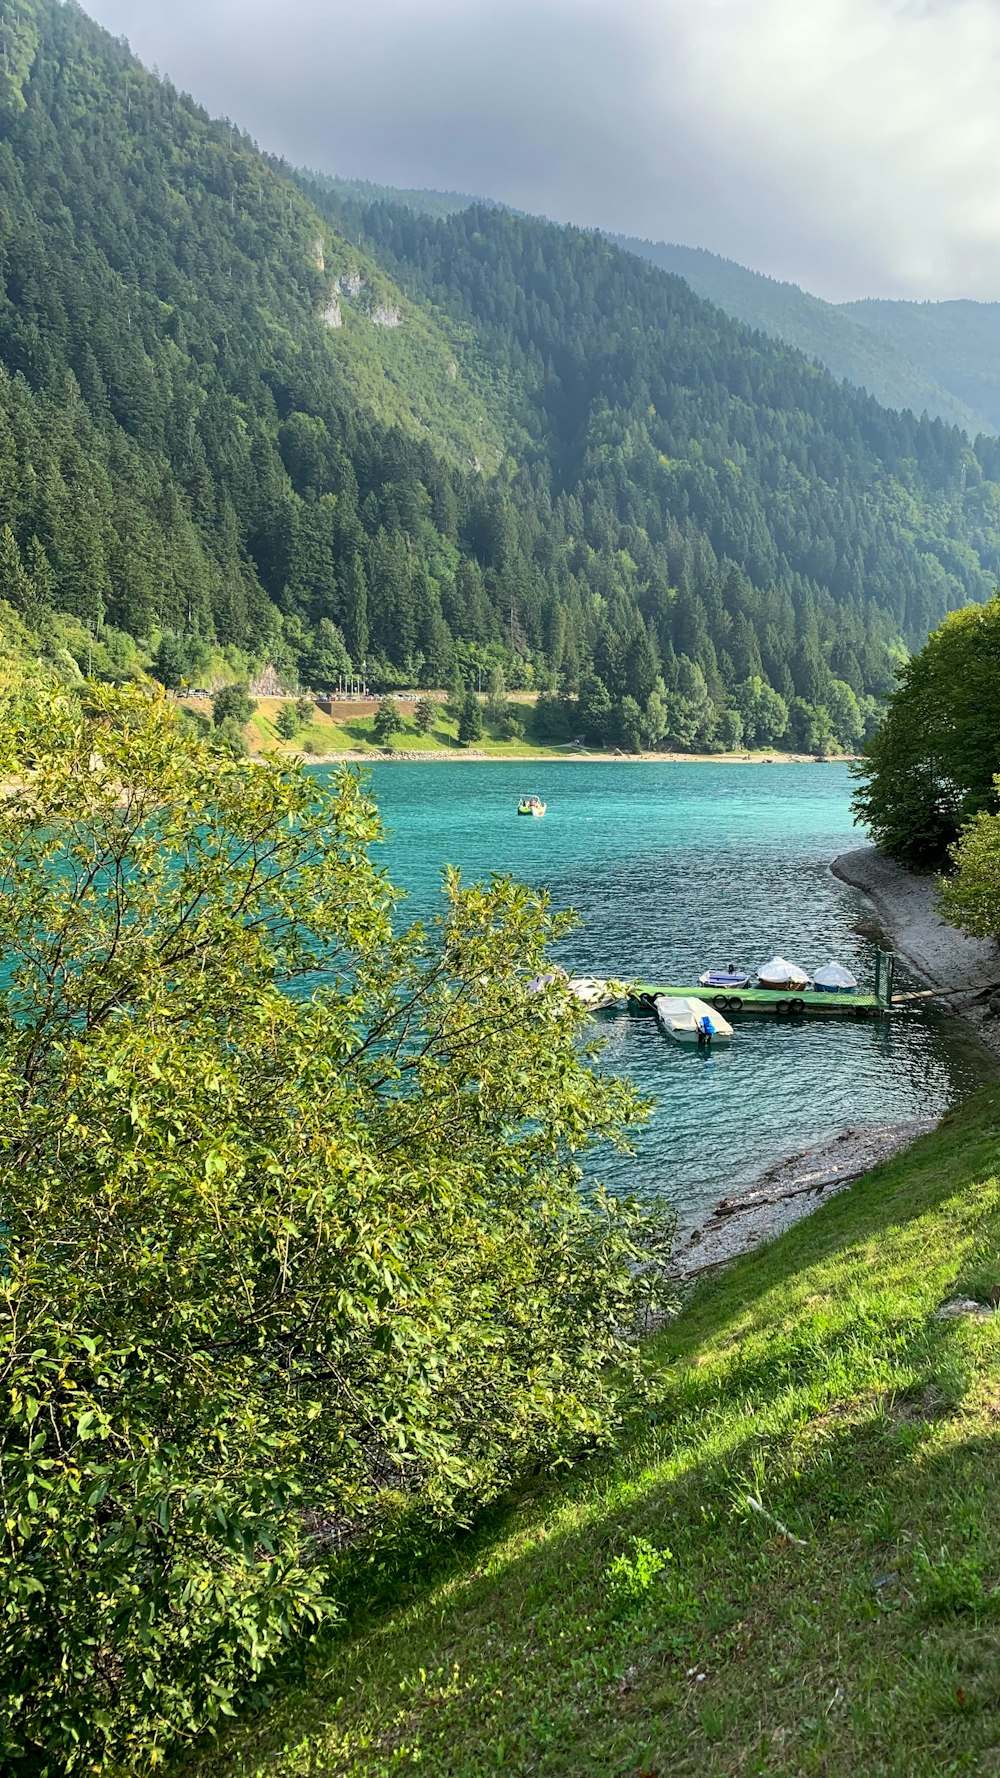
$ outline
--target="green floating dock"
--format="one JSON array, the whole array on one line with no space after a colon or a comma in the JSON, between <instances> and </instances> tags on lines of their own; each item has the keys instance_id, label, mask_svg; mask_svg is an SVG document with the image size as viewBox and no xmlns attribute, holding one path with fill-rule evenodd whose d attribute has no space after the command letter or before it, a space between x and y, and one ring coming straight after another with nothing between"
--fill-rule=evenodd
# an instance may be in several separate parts
<instances>
[{"instance_id":1,"label":"green floating dock","mask_svg":"<svg viewBox=\"0 0 1000 1778\"><path fill-rule=\"evenodd\" d=\"M894 957L880 950L876 952L875 989L874 993L776 990L749 987L733 991L695 986L667 986L635 984L629 994L630 1009L641 1013L653 1010L643 997L696 997L727 1016L766 1015L781 1017L809 1017L816 1016L864 1019L886 1016L892 1008Z\"/></svg>"},{"instance_id":2,"label":"green floating dock","mask_svg":"<svg viewBox=\"0 0 1000 1778\"><path fill-rule=\"evenodd\" d=\"M788 992L749 988L731 994L698 986L660 986L637 984L630 994L630 1008L639 1011L649 1010L640 999L641 995L688 998L695 997L728 1016L769 1013L773 1016L805 1016L824 1015L861 1018L880 1016L890 1010L874 994L854 993L826 993L815 991Z\"/></svg>"}]
</instances>

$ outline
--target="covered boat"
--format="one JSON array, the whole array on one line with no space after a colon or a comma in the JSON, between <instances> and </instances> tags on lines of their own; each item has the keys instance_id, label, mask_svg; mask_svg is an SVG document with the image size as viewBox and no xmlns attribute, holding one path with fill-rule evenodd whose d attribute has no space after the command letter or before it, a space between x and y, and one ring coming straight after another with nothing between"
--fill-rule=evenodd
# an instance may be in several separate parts
<instances>
[{"instance_id":1,"label":"covered boat","mask_svg":"<svg viewBox=\"0 0 1000 1778\"><path fill-rule=\"evenodd\" d=\"M845 967L831 960L827 965L816 971L813 980L815 988L827 993L857 993L859 985L856 976Z\"/></svg>"},{"instance_id":2,"label":"covered boat","mask_svg":"<svg viewBox=\"0 0 1000 1778\"><path fill-rule=\"evenodd\" d=\"M661 995L653 999L654 1012L663 1032L682 1044L692 1044L704 1048L719 1044L727 1044L732 1041L733 1027L718 1011L696 997L677 997Z\"/></svg>"},{"instance_id":3,"label":"covered boat","mask_svg":"<svg viewBox=\"0 0 1000 1778\"><path fill-rule=\"evenodd\" d=\"M734 990L747 987L750 981L749 973L729 965L726 969L708 970L699 976L699 985L710 988Z\"/></svg>"},{"instance_id":4,"label":"covered boat","mask_svg":"<svg viewBox=\"0 0 1000 1778\"><path fill-rule=\"evenodd\" d=\"M601 978L573 977L568 980L568 991L578 1000L591 1011L603 1010L612 1007L625 998L625 992L621 984Z\"/></svg>"},{"instance_id":5,"label":"covered boat","mask_svg":"<svg viewBox=\"0 0 1000 1778\"><path fill-rule=\"evenodd\" d=\"M536 796L522 798L518 807L518 814L522 816L529 816L540 817L545 815L547 807L546 803Z\"/></svg>"},{"instance_id":6,"label":"covered boat","mask_svg":"<svg viewBox=\"0 0 1000 1778\"><path fill-rule=\"evenodd\" d=\"M809 987L810 979L807 972L799 966L777 956L758 968L758 981L761 988L772 990L801 990Z\"/></svg>"}]
</instances>

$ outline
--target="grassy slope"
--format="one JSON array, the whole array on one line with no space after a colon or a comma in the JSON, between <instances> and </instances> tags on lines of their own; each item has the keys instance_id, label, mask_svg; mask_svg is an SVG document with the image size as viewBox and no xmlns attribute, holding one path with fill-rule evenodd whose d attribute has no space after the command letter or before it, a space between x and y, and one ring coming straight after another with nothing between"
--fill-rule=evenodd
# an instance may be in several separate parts
<instances>
[{"instance_id":1,"label":"grassy slope","mask_svg":"<svg viewBox=\"0 0 1000 1778\"><path fill-rule=\"evenodd\" d=\"M444 1559L443 1565L317 1656L309 1688L286 1697L270 1717L237 1727L226 1746L184 1766L199 1778L316 1773L377 1777L415 1768L428 1778L475 1778L488 1773L576 1778L745 1774L936 1778L959 1772L1000 1772L1000 1321L936 1321L933 1308L958 1291L983 1294L1000 1278L1000 1088L989 1089L949 1116L938 1132L702 1291L650 1353L658 1400L618 1458L583 1466L561 1485L540 1485ZM672 1553L645 1586L632 1540ZM789 1541L746 1506L753 1494L805 1544ZM626 1557L633 1589L615 1580L614 1561Z\"/></svg>"},{"instance_id":2,"label":"grassy slope","mask_svg":"<svg viewBox=\"0 0 1000 1778\"><path fill-rule=\"evenodd\" d=\"M307 752L317 755L371 749L374 758L383 753L373 738L375 705L367 715L354 715L340 722L317 709L311 722L292 742L282 742L274 725L281 699L262 698L247 731L247 741L252 751ZM483 738L467 750L459 745L457 734L458 724L442 707L430 734L420 734L411 716L407 717L404 728L394 738L393 751L400 752L450 753L460 756L468 752L511 759L543 757L552 753L552 749L525 738L505 741L497 739L487 720Z\"/></svg>"},{"instance_id":3,"label":"grassy slope","mask_svg":"<svg viewBox=\"0 0 1000 1778\"><path fill-rule=\"evenodd\" d=\"M384 757L384 750L374 740L375 705L363 714L355 712L338 720L316 708L312 721L291 742L281 739L275 724L282 698L257 698L257 709L245 732L249 751L318 756L370 751L373 759ZM592 759L628 756L538 742L528 738L500 739L484 709L484 737L467 748L458 742L458 723L441 706L432 731L424 734L417 729L410 704L403 700L404 728L394 736L393 751L401 756L419 753L431 756L537 760L582 757ZM813 757L770 750L741 750L737 755L662 755L663 759L686 757L721 761L732 756L741 760L803 759ZM188 700L192 707L207 713L207 706L201 701Z\"/></svg>"}]
</instances>

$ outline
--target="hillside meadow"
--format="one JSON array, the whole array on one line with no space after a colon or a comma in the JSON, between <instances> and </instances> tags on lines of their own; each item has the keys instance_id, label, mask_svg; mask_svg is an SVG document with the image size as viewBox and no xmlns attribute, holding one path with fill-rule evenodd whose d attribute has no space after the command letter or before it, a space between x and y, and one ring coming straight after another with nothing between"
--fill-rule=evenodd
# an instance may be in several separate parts
<instances>
[{"instance_id":1,"label":"hillside meadow","mask_svg":"<svg viewBox=\"0 0 1000 1778\"><path fill-rule=\"evenodd\" d=\"M351 1628L316 1651L308 1683L175 1768L177 1778L296 1778L307 1773L379 1778L415 1769L431 1778L476 1778L495 1771L519 1778L717 1778L726 1775L922 1778L1000 1771L1000 1386L1000 1325L994 1313L938 1319L944 1301L966 1295L987 1304L1000 1292L1000 1088L992 1087L947 1116L937 1130L774 1243L697 1289L679 1317L647 1350L653 1398L615 1456L526 1486L423 1570L361 1569Z\"/></svg>"}]
</instances>

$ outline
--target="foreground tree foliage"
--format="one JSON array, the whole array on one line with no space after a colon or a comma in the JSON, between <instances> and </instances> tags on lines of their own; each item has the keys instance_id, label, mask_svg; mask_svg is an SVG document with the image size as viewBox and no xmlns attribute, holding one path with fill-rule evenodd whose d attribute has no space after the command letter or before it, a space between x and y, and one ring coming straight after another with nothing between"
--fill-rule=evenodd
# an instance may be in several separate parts
<instances>
[{"instance_id":1,"label":"foreground tree foliage","mask_svg":"<svg viewBox=\"0 0 1000 1778\"><path fill-rule=\"evenodd\" d=\"M1 1070L3 1270L0 1286L3 1770L59 1772L146 1763L227 1711L282 1650L337 1615L344 1547L369 1548L469 1515L528 1465L557 1461L611 1435L637 1365L630 1331L657 1275L668 1231L629 1206L581 1189L578 1156L598 1138L619 1141L639 1108L629 1088L592 1070L580 1042L581 1013L558 983L530 986L567 921L510 881L467 889L450 873L437 929L394 931L395 894L367 856L380 824L360 782L345 774L327 791L301 770L236 761L181 733L171 710L139 693L99 689L72 699L39 693L7 713L0 742L8 794L0 807L0 935L5 963Z\"/></svg>"},{"instance_id":2,"label":"foreground tree foliage","mask_svg":"<svg viewBox=\"0 0 1000 1778\"><path fill-rule=\"evenodd\" d=\"M1000 815L981 812L966 825L951 852L951 872L941 880L939 896L940 905L946 921L977 937L993 939L1000 937ZM1000 775L994 780L994 800L1000 805Z\"/></svg>"},{"instance_id":3,"label":"foreground tree foliage","mask_svg":"<svg viewBox=\"0 0 1000 1778\"><path fill-rule=\"evenodd\" d=\"M885 719L866 749L857 773L862 781L854 805L878 846L902 863L919 868L941 862L967 819L997 807L996 775L1000 768L1000 595L983 606L973 606L951 615L918 655L903 667Z\"/></svg>"}]
</instances>

